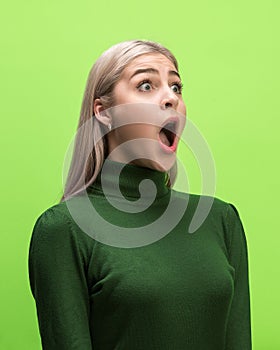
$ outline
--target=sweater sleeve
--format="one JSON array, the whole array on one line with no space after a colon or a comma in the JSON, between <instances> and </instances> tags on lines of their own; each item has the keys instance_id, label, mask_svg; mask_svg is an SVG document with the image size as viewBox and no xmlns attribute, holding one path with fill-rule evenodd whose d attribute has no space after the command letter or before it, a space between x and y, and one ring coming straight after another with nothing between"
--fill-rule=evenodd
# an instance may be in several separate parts
<instances>
[{"instance_id":1,"label":"sweater sleeve","mask_svg":"<svg viewBox=\"0 0 280 350\"><path fill-rule=\"evenodd\" d=\"M36 303L38 322L42 345L42 348L48 350L70 350L75 349L92 350L92 346L89 325L89 303L88 288L84 264L85 258L79 246L78 237L72 229L70 221L66 215L52 208L48 208L37 220L34 226L30 242L28 263L30 287Z\"/></svg>"},{"instance_id":2,"label":"sweater sleeve","mask_svg":"<svg viewBox=\"0 0 280 350\"><path fill-rule=\"evenodd\" d=\"M229 238L229 257L230 263L234 268L235 272L234 277L234 293L229 313L228 323L227 324L226 345L225 350L252 350L251 335L250 297L248 263L248 254L246 237L242 223L237 209L233 204L229 203L228 207L226 220L227 234Z\"/></svg>"}]
</instances>

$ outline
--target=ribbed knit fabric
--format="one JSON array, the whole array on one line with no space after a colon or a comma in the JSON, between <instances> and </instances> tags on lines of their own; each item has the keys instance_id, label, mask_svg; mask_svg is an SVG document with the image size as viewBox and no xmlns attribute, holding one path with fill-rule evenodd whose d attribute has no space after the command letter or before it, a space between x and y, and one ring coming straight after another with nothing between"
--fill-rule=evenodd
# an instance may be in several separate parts
<instances>
[{"instance_id":1,"label":"ribbed knit fabric","mask_svg":"<svg viewBox=\"0 0 280 350\"><path fill-rule=\"evenodd\" d=\"M59 203L44 211L36 220L31 237L29 255L29 274L31 290L36 302L38 320L43 349L52 350L158 350L251 350L250 303L247 244L243 227L236 206L215 197L209 214L198 230L190 234L188 228L195 212L200 195L186 194L169 189L165 184L165 174L158 171L127 164L119 179L115 176L123 165L109 160L109 165L103 173L87 190L90 202L94 209L90 215L81 210L81 220L89 221L88 225L95 237L84 231L70 213L68 204L81 201L84 195ZM100 238L104 239L109 226L112 230L107 233L111 243L119 227L133 235L135 228L142 227L144 232L136 233L140 243L143 233L143 240L156 237L152 223L170 214L162 228L163 233L177 213L166 214L171 199L176 208L187 207L181 219L171 231L149 244L135 247L119 247L104 243ZM156 198L147 209L146 204L151 202L153 191L142 191L140 204L139 184L144 179L149 179L157 186ZM102 186L106 186L106 190L110 195L105 197ZM111 225L101 225L100 217ZM113 207L111 200L123 209Z\"/></svg>"}]
</instances>

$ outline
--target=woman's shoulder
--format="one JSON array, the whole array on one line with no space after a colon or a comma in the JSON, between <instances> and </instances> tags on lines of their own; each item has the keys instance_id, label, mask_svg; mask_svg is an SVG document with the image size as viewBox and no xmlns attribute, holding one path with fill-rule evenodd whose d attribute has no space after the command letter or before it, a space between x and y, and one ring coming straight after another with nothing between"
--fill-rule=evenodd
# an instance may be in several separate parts
<instances>
[{"instance_id":1,"label":"woman's shoulder","mask_svg":"<svg viewBox=\"0 0 280 350\"><path fill-rule=\"evenodd\" d=\"M236 205L224 199L214 195L207 195L184 192L180 192L175 190L172 190L174 198L177 200L179 205L181 201L187 208L188 216L193 218L193 222L206 223L210 223L213 225L219 226L219 230L228 232L233 230L232 229L237 226L241 229L242 224L238 209Z\"/></svg>"},{"instance_id":2,"label":"woman's shoulder","mask_svg":"<svg viewBox=\"0 0 280 350\"><path fill-rule=\"evenodd\" d=\"M35 219L32 232L32 236L46 236L51 237L52 235L56 237L60 236L69 237L75 235L78 229L76 226L69 209L70 206L69 203L76 203L77 201L76 199L72 199L67 201L63 201L52 205L42 211Z\"/></svg>"},{"instance_id":3,"label":"woman's shoulder","mask_svg":"<svg viewBox=\"0 0 280 350\"><path fill-rule=\"evenodd\" d=\"M188 208L187 215L190 219L189 230L190 233L194 233L200 228L208 233L211 232L222 237L226 245L230 259L235 254L241 250L247 250L247 240L242 220L236 205L217 196L203 195L189 193L177 192L175 196L181 200L188 200Z\"/></svg>"},{"instance_id":4,"label":"woman's shoulder","mask_svg":"<svg viewBox=\"0 0 280 350\"><path fill-rule=\"evenodd\" d=\"M54 204L47 208L42 211L37 217L35 221L35 226L39 224L48 226L53 227L68 226L69 224L73 225L72 220L73 222L73 212L75 209L81 212L81 208L84 202L85 201L81 201L81 196L76 196L64 201Z\"/></svg>"},{"instance_id":5,"label":"woman's shoulder","mask_svg":"<svg viewBox=\"0 0 280 350\"><path fill-rule=\"evenodd\" d=\"M53 227L57 228L61 227L65 228L65 226L69 225L69 218L67 214L66 206L64 202L59 203L51 205L51 206L45 209L36 217L35 221L34 228L40 227L53 228Z\"/></svg>"},{"instance_id":6,"label":"woman's shoulder","mask_svg":"<svg viewBox=\"0 0 280 350\"><path fill-rule=\"evenodd\" d=\"M84 256L86 260L90 257L92 249L98 242L96 241L84 231L76 223L70 212L66 202L60 202L49 207L43 211L39 215L35 220L31 233L30 240L30 252L33 254L40 254L41 251L47 252L51 255L53 254L53 250L58 249L64 255L74 250L80 252L81 256Z\"/></svg>"},{"instance_id":7,"label":"woman's shoulder","mask_svg":"<svg viewBox=\"0 0 280 350\"><path fill-rule=\"evenodd\" d=\"M217 196L213 195L198 194L187 192L183 192L172 189L175 198L180 201L181 200L187 202L189 208L195 208L199 207L204 211L207 209L213 214L228 215L228 212L233 210L237 212L236 207L231 203Z\"/></svg>"}]
</instances>

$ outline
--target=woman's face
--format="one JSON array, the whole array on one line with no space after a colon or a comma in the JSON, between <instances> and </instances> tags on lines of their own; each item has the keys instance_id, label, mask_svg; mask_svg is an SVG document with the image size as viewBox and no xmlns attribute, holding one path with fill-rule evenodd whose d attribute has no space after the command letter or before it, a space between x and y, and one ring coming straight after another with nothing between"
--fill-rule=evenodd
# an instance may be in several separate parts
<instances>
[{"instance_id":1,"label":"woman's face","mask_svg":"<svg viewBox=\"0 0 280 350\"><path fill-rule=\"evenodd\" d=\"M110 110L113 129L107 135L109 151L109 157L113 160L129 163L163 171L169 170L173 165L176 159L176 151L179 138L185 125L186 107L181 94L181 81L178 73L172 62L168 58L161 54L156 53L154 54L144 54L134 59L124 70L113 91L114 97L114 105ZM166 125L166 129L162 128Z\"/></svg>"}]
</instances>

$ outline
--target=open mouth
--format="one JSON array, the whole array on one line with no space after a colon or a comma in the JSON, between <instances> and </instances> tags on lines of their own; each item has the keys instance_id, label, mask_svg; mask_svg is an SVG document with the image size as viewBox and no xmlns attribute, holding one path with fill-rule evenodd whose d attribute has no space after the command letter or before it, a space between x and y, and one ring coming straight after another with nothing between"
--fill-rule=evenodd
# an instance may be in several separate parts
<instances>
[{"instance_id":1,"label":"open mouth","mask_svg":"<svg viewBox=\"0 0 280 350\"><path fill-rule=\"evenodd\" d=\"M177 146L177 140L176 133L178 121L177 119L170 119L166 121L166 122L160 130L159 134L159 138L161 145L165 147L164 148L169 150L171 151L175 151Z\"/></svg>"}]
</instances>

